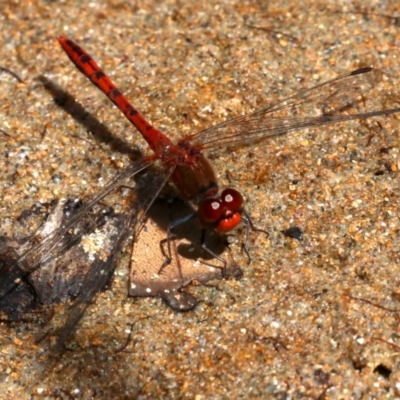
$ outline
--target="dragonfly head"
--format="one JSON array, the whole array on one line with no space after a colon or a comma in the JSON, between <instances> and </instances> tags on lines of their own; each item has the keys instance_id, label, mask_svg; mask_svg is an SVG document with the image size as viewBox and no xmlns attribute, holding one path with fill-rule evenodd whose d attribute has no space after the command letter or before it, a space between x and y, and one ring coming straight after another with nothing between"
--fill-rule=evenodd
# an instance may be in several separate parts
<instances>
[{"instance_id":1,"label":"dragonfly head","mask_svg":"<svg viewBox=\"0 0 400 400\"><path fill-rule=\"evenodd\" d=\"M242 220L241 213L243 202L243 197L238 191L232 188L228 188L222 191L220 197L215 197L207 198L201 201L198 206L198 213L201 223L207 227L211 227L220 233L225 233L234 229Z\"/></svg>"}]
</instances>

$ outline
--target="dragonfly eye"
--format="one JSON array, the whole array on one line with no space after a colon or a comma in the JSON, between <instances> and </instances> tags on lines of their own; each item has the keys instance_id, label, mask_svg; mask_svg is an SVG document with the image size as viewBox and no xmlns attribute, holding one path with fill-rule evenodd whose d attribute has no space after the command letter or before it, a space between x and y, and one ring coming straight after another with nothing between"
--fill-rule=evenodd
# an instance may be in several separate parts
<instances>
[{"instance_id":1,"label":"dragonfly eye","mask_svg":"<svg viewBox=\"0 0 400 400\"><path fill-rule=\"evenodd\" d=\"M201 220L206 223L211 223L218 222L222 217L223 219L224 209L221 200L213 198L208 198L210 199L206 199L199 204L198 211Z\"/></svg>"},{"instance_id":2,"label":"dragonfly eye","mask_svg":"<svg viewBox=\"0 0 400 400\"><path fill-rule=\"evenodd\" d=\"M240 210L243 204L243 198L241 194L236 190L232 188L226 188L221 194L221 199L222 205L228 209L233 212L236 211Z\"/></svg>"}]
</instances>

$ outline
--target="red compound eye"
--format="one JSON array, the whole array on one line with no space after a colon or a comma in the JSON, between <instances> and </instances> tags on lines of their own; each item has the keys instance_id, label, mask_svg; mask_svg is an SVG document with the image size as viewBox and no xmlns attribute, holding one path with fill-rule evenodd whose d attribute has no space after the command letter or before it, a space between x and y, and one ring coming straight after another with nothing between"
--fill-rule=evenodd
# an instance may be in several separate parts
<instances>
[{"instance_id":1,"label":"red compound eye","mask_svg":"<svg viewBox=\"0 0 400 400\"><path fill-rule=\"evenodd\" d=\"M221 203L219 199L210 198L203 201L199 204L198 211L201 220L207 223L211 223L219 221L223 216L224 212L224 208Z\"/></svg>"},{"instance_id":2,"label":"red compound eye","mask_svg":"<svg viewBox=\"0 0 400 400\"><path fill-rule=\"evenodd\" d=\"M218 232L225 233L234 229L240 222L242 220L240 210L243 204L243 197L236 189L228 188L221 193L221 198L212 198L206 199L199 204L198 208L198 212L200 219L204 224L214 228Z\"/></svg>"},{"instance_id":3,"label":"red compound eye","mask_svg":"<svg viewBox=\"0 0 400 400\"><path fill-rule=\"evenodd\" d=\"M241 194L236 190L232 188L226 188L221 194L221 199L222 205L228 209L233 212L236 211L240 210L243 204L243 198Z\"/></svg>"}]
</instances>

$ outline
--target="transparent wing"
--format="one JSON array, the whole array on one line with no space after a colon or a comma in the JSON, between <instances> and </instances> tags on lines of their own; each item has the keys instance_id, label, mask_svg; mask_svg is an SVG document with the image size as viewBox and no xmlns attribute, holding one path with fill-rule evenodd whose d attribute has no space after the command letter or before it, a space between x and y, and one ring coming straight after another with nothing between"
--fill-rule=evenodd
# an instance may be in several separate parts
<instances>
[{"instance_id":1,"label":"transparent wing","mask_svg":"<svg viewBox=\"0 0 400 400\"><path fill-rule=\"evenodd\" d=\"M379 84L383 76L382 70L370 68L362 68L300 92L288 98L273 105L250 114L235 118L209 128L191 136L190 139L204 149L237 144L282 135L290 131L356 119L360 119L399 112L400 108L385 109L377 110L367 106L365 102L366 95Z\"/></svg>"},{"instance_id":2,"label":"transparent wing","mask_svg":"<svg viewBox=\"0 0 400 400\"><path fill-rule=\"evenodd\" d=\"M45 238L25 252L16 262L8 268L0 268L0 299L16 287L22 278L36 270L39 266L50 258L56 257L63 252L64 248L59 245L68 232L71 237L70 242L79 239L82 234L79 229L75 230L74 229L83 216L90 211L92 207L100 201L113 190L121 186L124 182L152 164L154 161L154 157L148 157L131 164L118 174L97 194L61 227L54 231L49 233ZM94 220L89 223L95 228L98 221ZM89 231L91 226L85 226L85 232Z\"/></svg>"},{"instance_id":3,"label":"transparent wing","mask_svg":"<svg viewBox=\"0 0 400 400\"><path fill-rule=\"evenodd\" d=\"M140 182L135 188L135 194L138 198L136 203L124 217L123 225L118 233L117 246L108 260L108 265L114 265L120 249L124 240L128 235L132 233L135 241L143 227L145 220L145 215L172 174L174 167L162 169L158 174L149 172L149 174L141 178ZM52 349L55 353L59 352L67 339L92 302L93 298L107 283L115 268L110 268L106 271L102 263L99 265L94 263L82 283L82 288L79 294L69 308L67 321L63 325L58 336L55 344Z\"/></svg>"}]
</instances>

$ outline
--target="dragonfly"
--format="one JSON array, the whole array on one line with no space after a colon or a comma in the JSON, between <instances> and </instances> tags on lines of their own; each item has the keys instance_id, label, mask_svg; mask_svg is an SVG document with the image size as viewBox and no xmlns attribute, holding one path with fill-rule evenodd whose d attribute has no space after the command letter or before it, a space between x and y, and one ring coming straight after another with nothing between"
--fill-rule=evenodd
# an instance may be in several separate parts
<instances>
[{"instance_id":1,"label":"dragonfly","mask_svg":"<svg viewBox=\"0 0 400 400\"><path fill-rule=\"evenodd\" d=\"M232 231L241 223L250 224L246 216L243 195L235 188L226 188L220 191L216 175L212 166L205 153L233 146L242 146L284 135L290 132L308 128L315 128L330 124L381 116L385 116L399 112L400 108L375 109L366 107L365 102L369 92L382 81L384 74L381 70L370 67L361 68L299 92L283 100L254 112L231 119L180 139L175 143L165 134L150 124L122 93L88 53L72 40L60 35L58 42L74 65L96 86L107 96L144 138L152 151L151 154L132 162L118 173L75 214L64 223L24 253L16 262L17 268L10 268L6 271L0 271L0 298L16 288L23 278L30 275L55 253L60 252L60 244L64 236L71 233L85 215L106 196L129 180L156 163L160 165L154 177L148 181L140 202L124 224L131 227L134 232L133 236L135 241L143 228L146 214L165 185L169 180L173 183L184 200L197 205L197 215L203 231L212 230L222 235ZM193 218L192 214L177 223L184 223ZM84 307L80 307L77 314L82 315ZM176 223L171 223L172 228L176 227ZM169 251L167 259L172 257Z\"/></svg>"},{"instance_id":2,"label":"dragonfly","mask_svg":"<svg viewBox=\"0 0 400 400\"><path fill-rule=\"evenodd\" d=\"M214 230L220 233L230 232L243 220L244 200L240 192L233 188L226 188L220 194L216 175L210 163L203 152L218 147L244 145L248 143L285 134L291 131L357 119L362 119L399 112L400 108L376 110L355 114L339 114L344 110L363 100L363 96L382 79L383 74L380 70L372 68L362 68L311 88L278 103L250 114L237 117L181 139L175 144L164 133L152 126L121 92L87 52L70 39L60 36L58 40L61 46L75 66L117 106L140 133L147 142L154 154L146 157L136 165L128 167L115 178L108 186L107 192L115 189L125 180L151 164L157 159L161 160L164 169L162 173L166 180L171 179L183 198L196 203L198 216L204 228ZM319 116L304 116L304 110L318 110ZM152 198L148 203L148 207L153 203ZM285 116L275 116L279 114L289 114Z\"/></svg>"},{"instance_id":3,"label":"dragonfly","mask_svg":"<svg viewBox=\"0 0 400 400\"><path fill-rule=\"evenodd\" d=\"M159 173L163 178L150 199L146 201L142 210L144 215L167 180L171 180L183 198L197 204L197 214L203 228L214 230L219 233L226 233L231 231L243 221L247 227L254 227L245 212L243 195L235 188L226 188L220 193L215 172L204 153L217 147L240 146L272 137L280 136L292 131L352 120L392 114L398 112L400 108L367 111L360 113L345 113L349 108L362 102L368 91L382 80L383 72L373 68L362 68L300 92L276 104L246 115L240 116L180 139L175 143L165 134L150 124L122 93L87 52L70 39L60 35L58 40L63 50L78 69L113 102L146 140L153 154L128 167L118 175L109 184L96 200L122 184L122 182L148 167L157 159L161 161L163 168ZM186 222L191 216L176 223Z\"/></svg>"}]
</instances>

